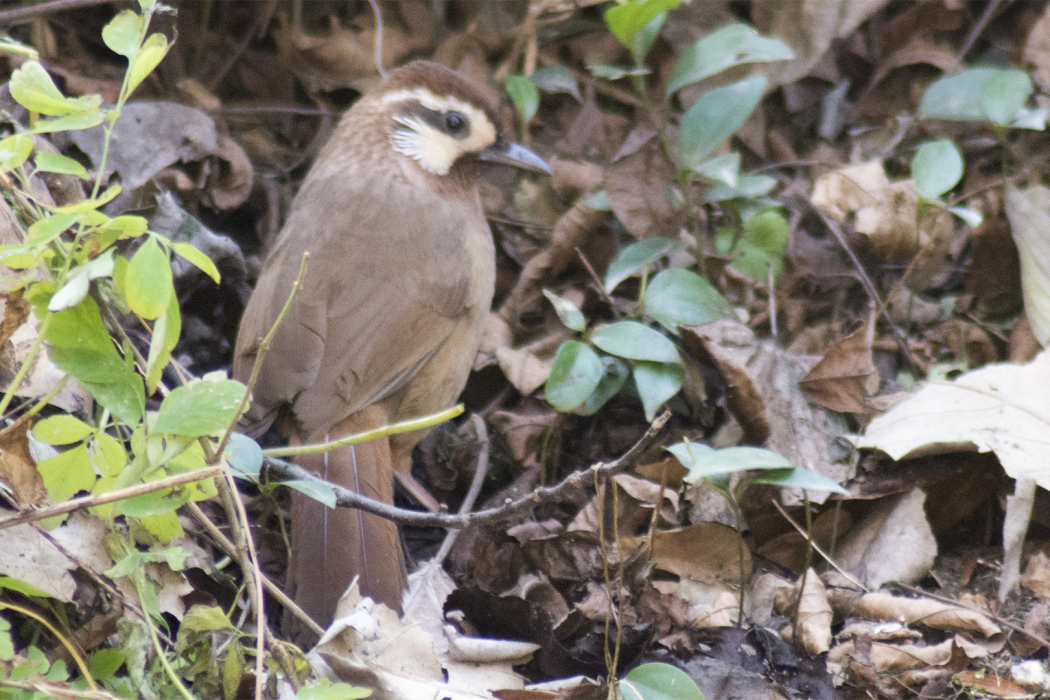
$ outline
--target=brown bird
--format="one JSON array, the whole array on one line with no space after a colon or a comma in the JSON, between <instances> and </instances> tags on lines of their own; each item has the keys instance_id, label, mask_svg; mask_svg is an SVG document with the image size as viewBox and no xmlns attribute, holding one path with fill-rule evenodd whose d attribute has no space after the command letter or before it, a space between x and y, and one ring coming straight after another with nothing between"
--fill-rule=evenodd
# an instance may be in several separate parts
<instances>
[{"instance_id":1,"label":"brown bird","mask_svg":"<svg viewBox=\"0 0 1050 700\"><path fill-rule=\"evenodd\" d=\"M304 285L266 353L244 425L252 435L265 431L276 419L294 441L314 444L451 407L466 384L492 300L495 273L494 246L476 186L482 160L548 173L549 167L534 153L501 137L492 105L460 74L436 63L417 61L392 71L345 114L304 181L242 317L232 374L246 382L263 337L269 331L292 288L304 250L310 253ZM363 593L400 611L406 571L396 524L357 510L329 508L294 491L289 586L296 602L323 627L331 623L337 602L356 574ZM427 431L414 431L296 460L324 478L386 503L393 501L392 470L409 471L412 449Z\"/></svg>"}]
</instances>

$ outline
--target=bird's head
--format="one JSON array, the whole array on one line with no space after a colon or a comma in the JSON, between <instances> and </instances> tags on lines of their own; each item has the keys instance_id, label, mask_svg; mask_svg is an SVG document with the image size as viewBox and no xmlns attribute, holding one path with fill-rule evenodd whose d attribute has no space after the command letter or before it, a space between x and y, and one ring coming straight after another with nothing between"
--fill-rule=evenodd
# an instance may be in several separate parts
<instances>
[{"instance_id":1,"label":"bird's head","mask_svg":"<svg viewBox=\"0 0 1050 700\"><path fill-rule=\"evenodd\" d=\"M531 171L550 174L548 165L531 151L500 136L493 107L479 90L458 73L442 65L426 61L415 61L390 72L370 97L378 103L389 117L389 143L393 150L412 159L421 168L432 175L445 176L458 167L463 168L476 161L496 162Z\"/></svg>"}]
</instances>

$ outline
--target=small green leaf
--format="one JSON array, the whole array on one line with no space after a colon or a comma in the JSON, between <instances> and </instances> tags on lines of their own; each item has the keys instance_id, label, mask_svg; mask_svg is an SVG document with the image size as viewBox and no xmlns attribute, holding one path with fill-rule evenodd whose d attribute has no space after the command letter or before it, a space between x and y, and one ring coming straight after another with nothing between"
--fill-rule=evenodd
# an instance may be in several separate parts
<instances>
[{"instance_id":1,"label":"small green leaf","mask_svg":"<svg viewBox=\"0 0 1050 700\"><path fill-rule=\"evenodd\" d=\"M87 199L73 204L53 208L53 212L58 213L89 213L100 208L114 199L120 193L122 189L120 185L112 185L94 199Z\"/></svg>"},{"instance_id":2,"label":"small green leaf","mask_svg":"<svg viewBox=\"0 0 1050 700\"><path fill-rule=\"evenodd\" d=\"M752 28L744 24L733 24L722 28L699 40L682 53L669 77L666 94L670 95L681 88L739 64L794 59L794 52L780 39L763 37Z\"/></svg>"},{"instance_id":3,"label":"small green leaf","mask_svg":"<svg viewBox=\"0 0 1050 700\"><path fill-rule=\"evenodd\" d=\"M4 589L18 592L28 596L47 598L50 595L30 584L15 578L4 576L0 576L0 590ZM6 619L0 617L0 643L2 643L2 635L4 631L9 629L9 627L5 627ZM10 660L9 656L5 657L4 652L0 652L0 661Z\"/></svg>"},{"instance_id":4,"label":"small green leaf","mask_svg":"<svg viewBox=\"0 0 1050 700\"><path fill-rule=\"evenodd\" d=\"M108 434L99 433L89 447L89 457L95 467L103 476L112 477L118 476L128 462L127 453L122 443Z\"/></svg>"},{"instance_id":5,"label":"small green leaf","mask_svg":"<svg viewBox=\"0 0 1050 700\"><path fill-rule=\"evenodd\" d=\"M608 64L592 64L587 69L596 77L603 78L609 80L618 80L625 77L648 75L651 71L647 68L642 67L633 69L624 68L619 66Z\"/></svg>"},{"instance_id":6,"label":"small green leaf","mask_svg":"<svg viewBox=\"0 0 1050 700\"><path fill-rule=\"evenodd\" d=\"M337 499L336 495L332 487L326 484L318 482L305 480L288 480L280 483L295 490L325 505L330 508L336 508Z\"/></svg>"},{"instance_id":7,"label":"small green leaf","mask_svg":"<svg viewBox=\"0 0 1050 700\"><path fill-rule=\"evenodd\" d=\"M576 305L546 289L543 289L543 293L553 306L561 321L565 326L575 331L582 332L586 326L586 320L583 314Z\"/></svg>"},{"instance_id":8,"label":"small green leaf","mask_svg":"<svg viewBox=\"0 0 1050 700\"><path fill-rule=\"evenodd\" d=\"M11 171L23 165L28 159L33 149L33 142L31 138L23 134L15 134L0 140L0 171Z\"/></svg>"},{"instance_id":9,"label":"small green leaf","mask_svg":"<svg viewBox=\"0 0 1050 700\"><path fill-rule=\"evenodd\" d=\"M767 210L753 216L744 223L748 241L774 258L782 256L787 248L790 236L790 224L782 214L775 210Z\"/></svg>"},{"instance_id":10,"label":"small green leaf","mask_svg":"<svg viewBox=\"0 0 1050 700\"><path fill-rule=\"evenodd\" d=\"M125 291L128 303L132 311L143 318L150 320L156 319L167 310L171 297L174 293L172 273L168 256L151 235L139 248L130 261L125 282Z\"/></svg>"},{"instance_id":11,"label":"small green leaf","mask_svg":"<svg viewBox=\"0 0 1050 700\"><path fill-rule=\"evenodd\" d=\"M89 670L92 676L100 681L111 679L126 661L126 656L123 651L116 649L100 649L91 654L89 665Z\"/></svg>"},{"instance_id":12,"label":"small green leaf","mask_svg":"<svg viewBox=\"0 0 1050 700\"><path fill-rule=\"evenodd\" d=\"M50 445L66 445L79 442L94 432L95 429L69 414L59 414L40 421L33 428L33 435L40 441Z\"/></svg>"},{"instance_id":13,"label":"small green leaf","mask_svg":"<svg viewBox=\"0 0 1050 700\"><path fill-rule=\"evenodd\" d=\"M88 111L80 112L50 120L41 119L36 121L30 133L38 134L88 129L100 125L105 119L105 114L96 109Z\"/></svg>"},{"instance_id":14,"label":"small green leaf","mask_svg":"<svg viewBox=\"0 0 1050 700\"><path fill-rule=\"evenodd\" d=\"M716 184L705 196L705 202L717 202L730 199L747 197L751 198L760 197L768 193L778 184L776 179L767 175L741 175L735 187L731 187L723 183Z\"/></svg>"},{"instance_id":15,"label":"small green leaf","mask_svg":"<svg viewBox=\"0 0 1050 700\"><path fill-rule=\"evenodd\" d=\"M138 14L130 10L126 10L116 15L102 30L102 38L107 47L116 53L129 58L137 53L143 30L143 18Z\"/></svg>"},{"instance_id":16,"label":"small green leaf","mask_svg":"<svg viewBox=\"0 0 1050 700\"><path fill-rule=\"evenodd\" d=\"M36 154L35 162L36 172L48 172L73 175L82 178L87 178L87 172L84 166L76 160L62 155L45 151L41 151Z\"/></svg>"},{"instance_id":17,"label":"small green leaf","mask_svg":"<svg viewBox=\"0 0 1050 700\"><path fill-rule=\"evenodd\" d=\"M583 101L577 83L568 69L561 65L551 65L537 69L530 77L533 83L538 87L546 92L554 94L563 93L571 95L578 101Z\"/></svg>"},{"instance_id":18,"label":"small green leaf","mask_svg":"<svg viewBox=\"0 0 1050 700\"><path fill-rule=\"evenodd\" d=\"M55 312L78 305L86 296L91 280L110 275L114 269L113 250L108 250L97 258L74 268L67 276L65 283L52 297L48 305L49 310Z\"/></svg>"},{"instance_id":19,"label":"small green leaf","mask_svg":"<svg viewBox=\"0 0 1050 700\"><path fill-rule=\"evenodd\" d=\"M680 0L631 0L623 4L615 5L606 10L604 14L604 19L611 32L629 49L633 51L635 35L641 30L660 13L676 7L680 4Z\"/></svg>"},{"instance_id":20,"label":"small green leaf","mask_svg":"<svg viewBox=\"0 0 1050 700\"><path fill-rule=\"evenodd\" d=\"M185 505L189 500L189 494L183 489L175 489L167 488L122 500L117 507L117 512L140 519L170 513Z\"/></svg>"},{"instance_id":21,"label":"small green leaf","mask_svg":"<svg viewBox=\"0 0 1050 700\"><path fill-rule=\"evenodd\" d=\"M705 700L704 696L695 683L684 671L665 663L647 663L634 668L619 684L624 700Z\"/></svg>"},{"instance_id":22,"label":"small green leaf","mask_svg":"<svg viewBox=\"0 0 1050 700\"><path fill-rule=\"evenodd\" d=\"M849 492L834 480L812 471L795 467L781 469L772 469L760 471L747 477L747 482L781 487L798 488L809 490L833 492L849 496Z\"/></svg>"},{"instance_id":23,"label":"small green leaf","mask_svg":"<svg viewBox=\"0 0 1050 700\"><path fill-rule=\"evenodd\" d=\"M91 95L78 98L67 98L60 92L50 76L40 63L33 61L28 61L10 75L9 88L12 97L29 111L51 116L63 116L97 109L101 103L101 95Z\"/></svg>"},{"instance_id":24,"label":"small green leaf","mask_svg":"<svg viewBox=\"0 0 1050 700\"><path fill-rule=\"evenodd\" d=\"M724 142L733 135L755 109L762 97L767 81L766 76L756 75L731 84L713 89L697 99L682 118L679 130L679 155L681 167L687 170L695 170Z\"/></svg>"},{"instance_id":25,"label":"small green leaf","mask_svg":"<svg viewBox=\"0 0 1050 700\"><path fill-rule=\"evenodd\" d=\"M83 444L61 453L54 457L40 461L37 466L45 486L52 500L57 503L67 500L80 491L90 491L96 480L95 472L88 457L87 449Z\"/></svg>"},{"instance_id":26,"label":"small green leaf","mask_svg":"<svg viewBox=\"0 0 1050 700\"><path fill-rule=\"evenodd\" d=\"M602 189L597 191L583 199L582 203L589 208L599 211L611 211L612 209L607 190Z\"/></svg>"},{"instance_id":27,"label":"small green leaf","mask_svg":"<svg viewBox=\"0 0 1050 700\"><path fill-rule=\"evenodd\" d=\"M1032 92L1032 84L1028 74L1020 70L989 67L969 68L955 75L942 77L935 81L926 89L919 106L919 117L926 118L968 121L979 121L990 120L999 125L1008 125L1015 119Z\"/></svg>"},{"instance_id":28,"label":"small green leaf","mask_svg":"<svg viewBox=\"0 0 1050 700\"><path fill-rule=\"evenodd\" d=\"M601 360L595 351L583 342L570 340L562 343L558 350L549 376L545 384L545 393L547 401L558 410L564 412L572 411L589 397L597 387L603 375L604 368Z\"/></svg>"},{"instance_id":29,"label":"small green leaf","mask_svg":"<svg viewBox=\"0 0 1050 700\"><path fill-rule=\"evenodd\" d=\"M181 313L179 308L177 295L171 294L167 311L157 319L154 325L147 359L146 378L147 393L152 394L155 390L170 359L171 352L177 343L181 334Z\"/></svg>"},{"instance_id":30,"label":"small green leaf","mask_svg":"<svg viewBox=\"0 0 1050 700\"><path fill-rule=\"evenodd\" d=\"M776 452L760 448L743 446L720 449L698 456L692 464L682 463L690 470L685 479L689 484L705 477L712 477L754 469L779 469L794 468L790 461ZM678 453L673 451L677 458Z\"/></svg>"},{"instance_id":31,"label":"small green leaf","mask_svg":"<svg viewBox=\"0 0 1050 700\"><path fill-rule=\"evenodd\" d=\"M918 149L912 161L911 170L915 188L919 195L926 199L935 199L955 187L961 179L964 171L963 156L952 139L942 139L923 143Z\"/></svg>"},{"instance_id":32,"label":"small green leaf","mask_svg":"<svg viewBox=\"0 0 1050 700\"><path fill-rule=\"evenodd\" d=\"M958 217L968 225L973 228L980 226L983 221L983 215L979 212L971 208L960 206L954 206L947 209L952 213Z\"/></svg>"},{"instance_id":33,"label":"small green leaf","mask_svg":"<svg viewBox=\"0 0 1050 700\"><path fill-rule=\"evenodd\" d=\"M637 390L641 399L647 421L651 421L655 418L656 412L664 403L680 391L684 378L684 371L680 364L654 362L636 361L634 367L633 373Z\"/></svg>"},{"instance_id":34,"label":"small green leaf","mask_svg":"<svg viewBox=\"0 0 1050 700\"><path fill-rule=\"evenodd\" d=\"M231 424L246 392L246 386L231 379L213 382L196 382L187 386L175 388L162 402L153 429L155 433L170 433L183 436L200 437L221 432Z\"/></svg>"},{"instance_id":35,"label":"small green leaf","mask_svg":"<svg viewBox=\"0 0 1050 700\"><path fill-rule=\"evenodd\" d=\"M694 172L715 181L720 182L731 188L735 188L738 183L741 154L737 151L733 151L727 154L705 161L695 168Z\"/></svg>"},{"instance_id":36,"label":"small green leaf","mask_svg":"<svg viewBox=\"0 0 1050 700\"><path fill-rule=\"evenodd\" d=\"M601 358L604 368L604 372L597 386L580 407L578 412L582 415L591 415L595 413L621 390L630 374L630 369L627 364L618 358L604 354Z\"/></svg>"},{"instance_id":37,"label":"small green leaf","mask_svg":"<svg viewBox=\"0 0 1050 700\"><path fill-rule=\"evenodd\" d=\"M647 287L644 300L644 312L673 333L677 334L679 324L698 325L710 322L726 316L729 310L729 305L725 299L709 282L692 271L679 268L672 268L663 271L656 275Z\"/></svg>"},{"instance_id":38,"label":"small green leaf","mask_svg":"<svg viewBox=\"0 0 1050 700\"><path fill-rule=\"evenodd\" d=\"M605 277L605 290L610 293L623 281L670 252L676 250L680 250L684 247L680 241L676 239L657 236L643 239L632 244L623 249L609 265Z\"/></svg>"},{"instance_id":39,"label":"small green leaf","mask_svg":"<svg viewBox=\"0 0 1050 700\"><path fill-rule=\"evenodd\" d=\"M673 342L661 333L641 323L634 321L621 321L598 328L590 337L594 345L608 353L624 358L666 363L675 363L680 361L678 352Z\"/></svg>"},{"instance_id":40,"label":"small green leaf","mask_svg":"<svg viewBox=\"0 0 1050 700\"><path fill-rule=\"evenodd\" d=\"M156 67L166 55L170 47L165 36L155 32L147 38L130 66L127 81L128 86L127 93L129 96L137 87Z\"/></svg>"},{"instance_id":41,"label":"small green leaf","mask_svg":"<svg viewBox=\"0 0 1050 700\"><path fill-rule=\"evenodd\" d=\"M259 477L264 457L262 450L256 441L249 437L240 433L233 433L227 445L225 456L230 466L234 471L235 476Z\"/></svg>"},{"instance_id":42,"label":"small green leaf","mask_svg":"<svg viewBox=\"0 0 1050 700\"><path fill-rule=\"evenodd\" d=\"M637 64L643 64L652 46L664 25L667 18L667 11L659 13L648 22L638 31L634 34L631 50L633 56Z\"/></svg>"},{"instance_id":43,"label":"small green leaf","mask_svg":"<svg viewBox=\"0 0 1050 700\"><path fill-rule=\"evenodd\" d=\"M217 606L193 605L186 613L179 627L184 627L190 630L202 632L225 630L234 630L233 626L221 608Z\"/></svg>"},{"instance_id":44,"label":"small green leaf","mask_svg":"<svg viewBox=\"0 0 1050 700\"><path fill-rule=\"evenodd\" d=\"M36 248L47 244L59 236L80 219L82 215L76 214L54 214L41 219L33 223L28 230L25 245L30 248Z\"/></svg>"},{"instance_id":45,"label":"small green leaf","mask_svg":"<svg viewBox=\"0 0 1050 700\"><path fill-rule=\"evenodd\" d=\"M358 700L372 695L372 689L355 686L345 683L330 683L325 678L320 685L301 688L295 696L296 700Z\"/></svg>"},{"instance_id":46,"label":"small green leaf","mask_svg":"<svg viewBox=\"0 0 1050 700\"><path fill-rule=\"evenodd\" d=\"M175 253L186 260L206 274L217 284L221 281L220 274L213 261L191 244L180 242L175 242L171 244Z\"/></svg>"},{"instance_id":47,"label":"small green leaf","mask_svg":"<svg viewBox=\"0 0 1050 700\"><path fill-rule=\"evenodd\" d=\"M523 122L527 125L535 115L538 110L540 98L536 84L527 76L521 75L508 75L505 81L507 92L518 111L522 116Z\"/></svg>"}]
</instances>

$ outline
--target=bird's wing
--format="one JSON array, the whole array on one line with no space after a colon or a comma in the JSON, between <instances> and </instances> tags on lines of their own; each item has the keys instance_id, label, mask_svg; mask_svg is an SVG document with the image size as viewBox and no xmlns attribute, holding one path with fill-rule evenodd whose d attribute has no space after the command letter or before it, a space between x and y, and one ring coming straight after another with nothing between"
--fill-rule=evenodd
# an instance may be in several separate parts
<instances>
[{"instance_id":1,"label":"bird's wing","mask_svg":"<svg viewBox=\"0 0 1050 700\"><path fill-rule=\"evenodd\" d=\"M253 394L253 405L246 422L264 430L283 405L292 405L297 422L309 434L319 434L352 413L391 394L406 383L445 342L468 307L471 279L470 263L463 245L463 232L476 208L379 177L357 178L345 173L310 179L296 199L295 206L265 266L243 317L236 350L234 376L246 381L258 350L259 341L273 324L290 291L304 251L310 252L304 286L266 354Z\"/></svg>"}]
</instances>

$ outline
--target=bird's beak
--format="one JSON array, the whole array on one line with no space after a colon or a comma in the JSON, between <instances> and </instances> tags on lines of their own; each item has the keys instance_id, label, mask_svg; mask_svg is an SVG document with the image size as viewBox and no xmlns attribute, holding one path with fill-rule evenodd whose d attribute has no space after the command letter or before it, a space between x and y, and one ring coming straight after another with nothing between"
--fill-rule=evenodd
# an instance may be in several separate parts
<instances>
[{"instance_id":1,"label":"bird's beak","mask_svg":"<svg viewBox=\"0 0 1050 700\"><path fill-rule=\"evenodd\" d=\"M529 171L548 175L552 175L552 171L546 162L530 150L516 143L500 140L479 152L478 158L485 161L503 164Z\"/></svg>"}]
</instances>

